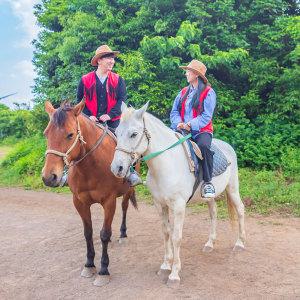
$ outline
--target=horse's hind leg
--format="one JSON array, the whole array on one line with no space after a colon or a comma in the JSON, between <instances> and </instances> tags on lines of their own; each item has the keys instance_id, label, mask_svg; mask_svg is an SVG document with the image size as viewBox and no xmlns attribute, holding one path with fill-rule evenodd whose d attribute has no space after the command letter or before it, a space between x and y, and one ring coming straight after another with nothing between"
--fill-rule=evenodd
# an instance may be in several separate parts
<instances>
[{"instance_id":1,"label":"horse's hind leg","mask_svg":"<svg viewBox=\"0 0 300 300\"><path fill-rule=\"evenodd\" d=\"M239 227L239 231L237 240L233 249L235 251L240 251L244 249L245 247L244 242L245 244L246 237L245 233L244 216L244 205L240 197L239 191L235 188L229 185L226 189L226 193L228 201L229 201L228 206L229 204L229 211L231 205L233 206L237 214L238 218Z\"/></svg>"},{"instance_id":2,"label":"horse's hind leg","mask_svg":"<svg viewBox=\"0 0 300 300\"><path fill-rule=\"evenodd\" d=\"M101 267L99 272L97 276L94 281L94 285L98 286L102 286L108 283L109 283L110 280L108 268L109 264L109 258L107 250L110 239L112 234L111 227L115 211L116 205L116 198L112 199L107 199L107 201L103 204L104 212L104 219L103 226L100 233L100 237L102 244L102 248Z\"/></svg>"},{"instance_id":3,"label":"horse's hind leg","mask_svg":"<svg viewBox=\"0 0 300 300\"><path fill-rule=\"evenodd\" d=\"M87 252L87 260L84 268L81 273L82 278L83 277L87 277L87 278L91 277L96 273L96 269L94 263L95 252L93 242L93 231L91 217L90 206L86 205L81 202L74 196L73 197L73 201L74 205L78 212L81 217L83 223L84 229L84 235L86 240Z\"/></svg>"},{"instance_id":4,"label":"horse's hind leg","mask_svg":"<svg viewBox=\"0 0 300 300\"><path fill-rule=\"evenodd\" d=\"M209 238L205 245L203 249L203 252L211 252L213 249L213 244L216 238L216 233L217 215L217 208L216 204L215 199L210 199L212 200L208 201L209 212L211 221L210 222L210 231Z\"/></svg>"}]
</instances>

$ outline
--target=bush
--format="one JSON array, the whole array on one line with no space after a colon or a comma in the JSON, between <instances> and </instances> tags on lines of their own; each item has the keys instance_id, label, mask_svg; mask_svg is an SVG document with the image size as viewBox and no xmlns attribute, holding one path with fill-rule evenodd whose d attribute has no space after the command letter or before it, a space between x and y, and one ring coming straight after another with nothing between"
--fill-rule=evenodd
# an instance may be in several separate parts
<instances>
[{"instance_id":1,"label":"bush","mask_svg":"<svg viewBox=\"0 0 300 300\"><path fill-rule=\"evenodd\" d=\"M41 175L41 171L43 166L44 161L45 145L45 139L39 135L37 135L30 138L25 139L16 144L13 149L1 163L1 169L0 180L2 184L11 185L23 185L36 188L38 187L42 187Z\"/></svg>"}]
</instances>

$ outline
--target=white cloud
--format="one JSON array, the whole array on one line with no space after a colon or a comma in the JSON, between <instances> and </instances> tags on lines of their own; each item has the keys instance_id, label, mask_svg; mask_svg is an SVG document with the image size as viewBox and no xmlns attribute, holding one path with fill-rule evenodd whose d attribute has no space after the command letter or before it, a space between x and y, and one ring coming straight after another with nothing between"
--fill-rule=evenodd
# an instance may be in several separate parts
<instances>
[{"instance_id":1,"label":"white cloud","mask_svg":"<svg viewBox=\"0 0 300 300\"><path fill-rule=\"evenodd\" d=\"M28 60L24 60L17 62L15 66L14 65L14 69L16 69L20 75L24 76L31 81L32 81L35 75L35 73L32 62Z\"/></svg>"},{"instance_id":2,"label":"white cloud","mask_svg":"<svg viewBox=\"0 0 300 300\"><path fill-rule=\"evenodd\" d=\"M24 31L25 35L23 39L23 40L17 42L16 45L18 47L31 47L31 41L35 38L36 38L38 31L38 27L36 23L36 19L33 13L33 6L41 1L37 0L1 0L10 4L12 10L14 14L14 15L18 17L20 21L20 26L18 26L18 30Z\"/></svg>"}]
</instances>

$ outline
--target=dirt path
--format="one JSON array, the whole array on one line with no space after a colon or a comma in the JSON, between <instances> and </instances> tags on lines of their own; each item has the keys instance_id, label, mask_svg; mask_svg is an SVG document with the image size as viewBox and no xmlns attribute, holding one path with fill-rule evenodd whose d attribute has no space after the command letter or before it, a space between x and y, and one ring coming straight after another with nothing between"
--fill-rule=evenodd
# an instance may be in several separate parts
<instances>
[{"instance_id":1,"label":"dirt path","mask_svg":"<svg viewBox=\"0 0 300 300\"><path fill-rule=\"evenodd\" d=\"M174 290L162 283L155 273L161 264L163 256L163 246L159 220L154 208L145 204L140 204L139 212L129 208L128 228L129 242L124 245L119 245L116 240L119 234L120 216L120 204L116 216L113 228L114 237L110 251L110 271L112 276L110 284L101 288L92 285L92 279L85 279L78 276L85 261L85 242L83 237L81 221L74 208L70 196L44 192L25 191L21 189L0 188L0 299L148 299L172 299L176 298L207 299L232 299L251 298L294 299L300 296L300 220L295 218L284 219L259 217L246 219L247 231L247 250L242 253L231 252L235 237L230 228L228 221L218 221L218 238L214 252L208 254L201 251L207 237L209 221L206 214L187 214L184 231L181 255L183 269L181 273L182 281L180 287ZM93 206L94 233L97 265L99 261L100 244L98 234L102 218L102 210L97 206Z\"/></svg>"}]
</instances>

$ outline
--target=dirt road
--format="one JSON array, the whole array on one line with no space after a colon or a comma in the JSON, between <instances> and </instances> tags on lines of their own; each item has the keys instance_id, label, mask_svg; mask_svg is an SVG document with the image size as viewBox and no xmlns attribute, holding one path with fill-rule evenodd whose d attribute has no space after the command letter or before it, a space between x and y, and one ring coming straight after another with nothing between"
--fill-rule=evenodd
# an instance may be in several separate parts
<instances>
[{"instance_id":1,"label":"dirt road","mask_svg":"<svg viewBox=\"0 0 300 300\"><path fill-rule=\"evenodd\" d=\"M205 254L201 250L207 238L209 222L207 213L199 214L187 213L185 224L181 255L183 268L181 273L182 281L180 287L176 289L168 288L155 274L161 264L163 256L163 246L159 220L154 207L144 204L139 204L139 212L130 207L128 221L129 242L120 246L117 241L121 216L119 204L114 222L113 231L113 240L109 251L111 279L110 285L100 288L92 285L93 279L80 278L80 271L85 262L86 253L81 220L74 209L70 195L60 195L53 193L29 191L18 189L0 188L0 299L149 299L172 299L176 298L207 299L239 299L243 298L294 299L300 296L300 220L295 218L253 217L246 218L247 240L247 250L241 253L231 252L235 238L228 221L218 221L218 237L214 252ZM96 261L98 267L100 250L99 233L102 217L102 211L99 206L93 206L94 236L96 251Z\"/></svg>"}]
</instances>

